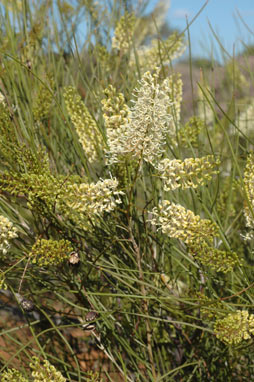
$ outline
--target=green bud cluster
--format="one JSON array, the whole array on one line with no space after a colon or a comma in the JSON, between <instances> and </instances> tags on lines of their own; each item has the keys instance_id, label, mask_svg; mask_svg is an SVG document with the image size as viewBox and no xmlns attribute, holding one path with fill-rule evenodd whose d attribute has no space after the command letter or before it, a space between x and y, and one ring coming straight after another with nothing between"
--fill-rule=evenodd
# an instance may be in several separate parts
<instances>
[{"instance_id":1,"label":"green bud cluster","mask_svg":"<svg viewBox=\"0 0 254 382\"><path fill-rule=\"evenodd\" d=\"M96 57L97 57L101 67L105 70L107 71L111 71L112 69L113 63L111 54L108 51L105 46L104 46L100 44L96 44L94 49L95 51Z\"/></svg>"},{"instance_id":2,"label":"green bud cluster","mask_svg":"<svg viewBox=\"0 0 254 382\"><path fill-rule=\"evenodd\" d=\"M1 101L3 102L0 102L0 159L5 161L9 161L9 159L13 157L13 148L17 146L18 146L17 135L16 137L15 129L11 121L11 117L10 110L9 110L5 101ZM14 163L15 162L15 158L13 158Z\"/></svg>"},{"instance_id":3,"label":"green bud cluster","mask_svg":"<svg viewBox=\"0 0 254 382\"><path fill-rule=\"evenodd\" d=\"M7 139L11 139L13 143L18 141L17 140L15 135L15 131L13 129L12 122L11 124L10 112L4 100L1 102L0 103L0 132L1 136Z\"/></svg>"},{"instance_id":4,"label":"green bud cluster","mask_svg":"<svg viewBox=\"0 0 254 382\"><path fill-rule=\"evenodd\" d=\"M33 101L33 105L32 109L33 117L35 122L42 122L50 116L50 112L52 109L54 102L54 94L55 84L54 80L52 76L47 76L46 79L48 80L46 84L44 82L39 84L36 95L34 95Z\"/></svg>"},{"instance_id":5,"label":"green bud cluster","mask_svg":"<svg viewBox=\"0 0 254 382\"><path fill-rule=\"evenodd\" d=\"M218 272L226 273L232 271L235 266L240 263L238 256L235 252L221 250L213 247L209 244L204 241L197 244L194 242L189 245L189 253L195 257L195 259L199 260L203 265L208 266Z\"/></svg>"},{"instance_id":6,"label":"green bud cluster","mask_svg":"<svg viewBox=\"0 0 254 382\"><path fill-rule=\"evenodd\" d=\"M178 132L181 145L182 146L187 147L191 146L196 147L198 146L198 137L202 129L203 130L205 126L205 125L204 121L198 117L196 116L192 116L188 121Z\"/></svg>"},{"instance_id":7,"label":"green bud cluster","mask_svg":"<svg viewBox=\"0 0 254 382\"><path fill-rule=\"evenodd\" d=\"M129 14L131 13L126 12L120 19L117 24L115 30L114 35L112 39L112 48L115 49L120 50L122 53L129 49L130 45L131 44L135 26L136 20L136 18L134 14Z\"/></svg>"},{"instance_id":8,"label":"green bud cluster","mask_svg":"<svg viewBox=\"0 0 254 382\"><path fill-rule=\"evenodd\" d=\"M234 345L239 344L243 340L249 340L254 333L254 315L245 310L242 311L238 310L236 312L228 314L225 318L221 319L217 319L215 323L214 330L217 338L229 345Z\"/></svg>"},{"instance_id":9,"label":"green bud cluster","mask_svg":"<svg viewBox=\"0 0 254 382\"><path fill-rule=\"evenodd\" d=\"M21 47L21 59L26 66L29 62L29 67L33 67L37 65L39 56L38 52L40 48L43 32L42 23L38 21L33 24L33 26L26 36ZM41 17L45 16L45 14L42 6L41 9L42 13ZM22 11L22 2L20 2L20 8Z\"/></svg>"},{"instance_id":10,"label":"green bud cluster","mask_svg":"<svg viewBox=\"0 0 254 382\"><path fill-rule=\"evenodd\" d=\"M92 162L98 159L100 150L103 148L104 144L102 135L97 126L96 122L95 122L81 98L77 92L74 88L70 86L65 88L64 93L64 98L67 110L71 120L74 126L79 137L79 140L82 146L86 156L89 161Z\"/></svg>"},{"instance_id":11,"label":"green bud cluster","mask_svg":"<svg viewBox=\"0 0 254 382\"><path fill-rule=\"evenodd\" d=\"M69 255L73 250L71 243L67 240L62 239L58 241L49 239L50 240L42 239L38 239L33 246L29 255L32 259L32 263L36 264L41 267L54 265L56 266L61 264L69 259Z\"/></svg>"},{"instance_id":12,"label":"green bud cluster","mask_svg":"<svg viewBox=\"0 0 254 382\"><path fill-rule=\"evenodd\" d=\"M21 174L17 173L8 173L6 172L0 176L0 189L8 192L13 195L27 198L28 206L31 209L45 215L49 212L53 212L57 196L59 193L60 186L64 181L64 177L60 176L61 177L56 178L48 172L43 173L45 174L31 173L25 173Z\"/></svg>"}]
</instances>

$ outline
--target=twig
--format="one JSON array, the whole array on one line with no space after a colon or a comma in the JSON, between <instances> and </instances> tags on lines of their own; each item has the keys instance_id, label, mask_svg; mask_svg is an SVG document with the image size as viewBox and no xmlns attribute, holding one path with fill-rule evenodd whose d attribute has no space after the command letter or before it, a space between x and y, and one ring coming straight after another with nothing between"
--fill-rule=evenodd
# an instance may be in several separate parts
<instances>
[{"instance_id":1,"label":"twig","mask_svg":"<svg viewBox=\"0 0 254 382\"><path fill-rule=\"evenodd\" d=\"M29 257L26 264L24 269L23 272L19 285L18 292L20 294L21 289L25 275L27 269L30 261L30 257Z\"/></svg>"},{"instance_id":2,"label":"twig","mask_svg":"<svg viewBox=\"0 0 254 382\"><path fill-rule=\"evenodd\" d=\"M227 300L240 295L249 289L254 285L254 282L249 285L249 286L234 294L233 295L222 298L219 299L223 301L226 300Z\"/></svg>"}]
</instances>

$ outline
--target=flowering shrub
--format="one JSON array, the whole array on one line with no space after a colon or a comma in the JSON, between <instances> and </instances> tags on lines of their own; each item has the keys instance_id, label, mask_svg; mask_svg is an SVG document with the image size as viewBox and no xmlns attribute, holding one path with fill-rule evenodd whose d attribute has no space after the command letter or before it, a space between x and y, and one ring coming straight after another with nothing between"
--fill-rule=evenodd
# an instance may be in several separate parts
<instances>
[{"instance_id":1,"label":"flowering shrub","mask_svg":"<svg viewBox=\"0 0 254 382\"><path fill-rule=\"evenodd\" d=\"M5 2L0 9L2 13L0 84L0 296L4 320L0 314L0 374L3 381L105 381L109 380L140 381L207 381L252 380L253 284L254 177L251 111L252 99L237 99L248 82L239 66L235 77L231 75L233 64L228 62L225 84L238 81L233 87L234 97L230 96L230 87L222 103L220 96L210 85L205 71L199 84L193 83L193 110L184 110L186 79L171 62L180 56L186 45L183 34L170 33L164 38L157 37L164 29L165 2L159 2L152 14L145 13L133 2L114 2L111 8L100 2L27 2ZM75 28L84 15L87 20L87 39L82 49L74 33Z\"/></svg>"}]
</instances>

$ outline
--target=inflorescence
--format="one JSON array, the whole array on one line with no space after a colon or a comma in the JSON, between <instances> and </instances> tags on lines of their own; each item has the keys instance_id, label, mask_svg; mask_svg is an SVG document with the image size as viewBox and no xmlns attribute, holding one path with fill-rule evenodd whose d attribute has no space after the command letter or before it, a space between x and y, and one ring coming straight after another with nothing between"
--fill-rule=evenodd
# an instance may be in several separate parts
<instances>
[{"instance_id":1,"label":"inflorescence","mask_svg":"<svg viewBox=\"0 0 254 382\"><path fill-rule=\"evenodd\" d=\"M112 48L115 49L120 50L122 54L123 53L129 49L132 41L136 19L135 15L130 13L126 12L120 19L117 24L114 33L114 35L112 39Z\"/></svg>"},{"instance_id":2,"label":"inflorescence","mask_svg":"<svg viewBox=\"0 0 254 382\"><path fill-rule=\"evenodd\" d=\"M207 219L201 219L199 215L195 215L191 210L187 210L182 206L171 202L167 200L163 200L159 205L152 210L153 218L150 220L151 224L157 226L162 232L170 237L179 239L185 243L191 255L198 260L204 265L206 265L217 271L226 272L230 271L239 261L237 255L233 252L220 250L212 246L212 241L219 233L219 227L214 223Z\"/></svg>"},{"instance_id":3,"label":"inflorescence","mask_svg":"<svg viewBox=\"0 0 254 382\"><path fill-rule=\"evenodd\" d=\"M14 227L12 222L9 221L9 219L1 215L0 216L0 252L3 252L1 253L6 254L10 246L10 241L18 236L16 227Z\"/></svg>"},{"instance_id":4,"label":"inflorescence","mask_svg":"<svg viewBox=\"0 0 254 382\"><path fill-rule=\"evenodd\" d=\"M194 242L198 243L202 243L204 239L211 240L214 236L218 235L218 228L216 224L207 219L201 219L199 215L196 215L190 210L185 209L184 207L178 204L172 203L167 200L163 200L159 205L152 210L153 218L150 222L154 225L159 226L163 233L173 238L177 238L181 240L186 244L190 244Z\"/></svg>"},{"instance_id":5,"label":"inflorescence","mask_svg":"<svg viewBox=\"0 0 254 382\"><path fill-rule=\"evenodd\" d=\"M216 321L214 330L215 330L216 337L227 344L231 344L235 345L239 343L243 340L249 340L254 333L254 315L245 310L242 311L238 310L234 313L231 313L222 319L217 319Z\"/></svg>"},{"instance_id":6,"label":"inflorescence","mask_svg":"<svg viewBox=\"0 0 254 382\"><path fill-rule=\"evenodd\" d=\"M188 158L183 161L175 159L171 160L166 158L159 162L157 168L164 183L164 190L167 191L174 190L178 188L186 189L187 188L196 188L199 186L203 185L212 178L212 175L217 174L218 170L213 169L221 162L218 160L214 160L214 156L210 155L205 157L199 158Z\"/></svg>"},{"instance_id":7,"label":"inflorescence","mask_svg":"<svg viewBox=\"0 0 254 382\"><path fill-rule=\"evenodd\" d=\"M133 95L137 99L132 101L134 105L130 110L130 113L123 109L127 117L127 123L121 124L117 130L110 128L107 133L109 152L114 158L120 155L129 155L133 157L143 158L147 162L152 163L158 160L165 151L165 141L166 135L173 137L175 136L175 127L173 123L173 118L170 112L173 103L170 97L171 91L170 83L168 77L160 85L158 69L152 74L146 71L139 83L140 85L139 89L136 89ZM107 111L104 103L104 114ZM108 118L105 122L108 123Z\"/></svg>"},{"instance_id":8,"label":"inflorescence","mask_svg":"<svg viewBox=\"0 0 254 382\"><path fill-rule=\"evenodd\" d=\"M249 204L245 203L247 204L244 206L244 214L246 222L246 227L247 227L253 230L254 228L254 155L250 154L247 159L247 161L244 173L244 185ZM252 238L252 236L250 233L249 237Z\"/></svg>"},{"instance_id":9,"label":"inflorescence","mask_svg":"<svg viewBox=\"0 0 254 382\"><path fill-rule=\"evenodd\" d=\"M48 362L50 361L44 360L42 364L38 357L33 357L33 358L29 365L31 372L31 378L28 379L22 375L22 373L15 369L9 369L2 374L1 379L2 382L29 382L27 381L36 382L66 382L66 378L62 375L60 371L57 371L55 367Z\"/></svg>"},{"instance_id":10,"label":"inflorescence","mask_svg":"<svg viewBox=\"0 0 254 382\"><path fill-rule=\"evenodd\" d=\"M34 263L41 267L44 266L49 266L53 265L56 266L61 264L69 259L69 255L73 250L71 243L67 240L62 239L58 241L50 239L49 240L43 239L38 239L33 246L29 255L32 259L32 263Z\"/></svg>"},{"instance_id":11,"label":"inflorescence","mask_svg":"<svg viewBox=\"0 0 254 382\"><path fill-rule=\"evenodd\" d=\"M103 179L105 180L100 180L96 183L92 183L90 184L86 183L74 184L66 187L66 192L57 202L57 209L62 212L63 215L71 220L83 229L88 229L91 227L91 223L98 223L98 218L104 214L113 211L121 201L120 196L124 193L117 190L118 182L116 179Z\"/></svg>"},{"instance_id":12,"label":"inflorescence","mask_svg":"<svg viewBox=\"0 0 254 382\"><path fill-rule=\"evenodd\" d=\"M77 92L73 87L70 86L65 88L64 94L64 98L67 110L71 120L76 130L79 137L79 140L82 146L88 161L92 162L98 159L100 150L104 146L102 135L95 121L92 117L84 103L81 98Z\"/></svg>"}]
</instances>

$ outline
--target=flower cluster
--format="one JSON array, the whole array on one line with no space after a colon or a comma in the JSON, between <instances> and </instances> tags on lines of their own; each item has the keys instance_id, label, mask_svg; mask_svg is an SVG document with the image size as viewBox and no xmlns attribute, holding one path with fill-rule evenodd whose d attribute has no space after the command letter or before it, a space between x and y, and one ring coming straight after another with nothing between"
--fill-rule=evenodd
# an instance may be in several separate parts
<instances>
[{"instance_id":1,"label":"flower cluster","mask_svg":"<svg viewBox=\"0 0 254 382\"><path fill-rule=\"evenodd\" d=\"M246 226L249 228L254 229L254 155L250 154L247 159L247 161L244 173L244 185L248 200L249 204L245 203L247 204L244 206L244 214L246 222Z\"/></svg>"},{"instance_id":2,"label":"flower cluster","mask_svg":"<svg viewBox=\"0 0 254 382\"><path fill-rule=\"evenodd\" d=\"M5 101L3 99L0 103L0 137L1 135L0 144L1 154L6 156L6 157L10 156L10 152L12 155L13 153L11 149L17 145L18 147L18 143L16 134L12 124L10 111Z\"/></svg>"},{"instance_id":3,"label":"flower cluster","mask_svg":"<svg viewBox=\"0 0 254 382\"><path fill-rule=\"evenodd\" d=\"M238 310L234 313L228 314L225 318L221 319L217 319L215 325L214 329L215 331L216 337L227 344L237 344L244 340L249 340L254 333L254 315L245 310L242 311Z\"/></svg>"},{"instance_id":4,"label":"flower cluster","mask_svg":"<svg viewBox=\"0 0 254 382\"><path fill-rule=\"evenodd\" d=\"M97 58L98 62L105 72L109 72L113 70L112 68L114 64L114 62L110 53L105 46L102 45L98 43L94 46L94 53Z\"/></svg>"},{"instance_id":5,"label":"flower cluster","mask_svg":"<svg viewBox=\"0 0 254 382\"><path fill-rule=\"evenodd\" d=\"M118 203L122 203L118 196L122 193L116 190L119 182L115 179L104 179L106 180L101 180L95 183L88 184L84 183L77 185L73 185L69 190L68 194L68 198L65 202L68 207L89 215L96 214L100 215L104 212L110 212L115 208Z\"/></svg>"},{"instance_id":6,"label":"flower cluster","mask_svg":"<svg viewBox=\"0 0 254 382\"><path fill-rule=\"evenodd\" d=\"M166 158L159 162L157 168L160 173L160 175L164 182L164 190L167 191L174 190L178 188L186 189L187 188L196 188L201 185L203 185L212 178L212 175L219 172L213 168L221 162L215 161L213 156L210 155L205 157L199 158L188 158L183 161L175 159L171 160Z\"/></svg>"},{"instance_id":7,"label":"flower cluster","mask_svg":"<svg viewBox=\"0 0 254 382\"><path fill-rule=\"evenodd\" d=\"M55 84L53 78L49 76L48 78L48 82L47 87L44 83L40 83L37 94L34 96L33 101L33 109L32 109L34 121L36 122L40 122L49 117L50 112L53 106L54 96L53 92L55 88Z\"/></svg>"},{"instance_id":8,"label":"flower cluster","mask_svg":"<svg viewBox=\"0 0 254 382\"><path fill-rule=\"evenodd\" d=\"M0 216L0 252L3 252L1 253L6 254L10 246L10 245L9 241L17 237L17 230L9 220L9 219L1 215Z\"/></svg>"},{"instance_id":9,"label":"flower cluster","mask_svg":"<svg viewBox=\"0 0 254 382\"><path fill-rule=\"evenodd\" d=\"M122 137L127 135L127 130L129 122L130 110L128 106L125 102L124 95L116 90L112 85L108 85L110 86L104 90L104 94L106 95L106 99L102 99L103 111L103 115L105 123L106 129L109 148L109 163L115 163L119 162L119 155L116 155L122 146Z\"/></svg>"},{"instance_id":10,"label":"flower cluster","mask_svg":"<svg viewBox=\"0 0 254 382\"><path fill-rule=\"evenodd\" d=\"M203 240L202 242L197 244L194 242L189 245L189 253L202 263L203 265L208 266L218 272L226 273L232 271L236 264L239 264L239 260L237 254L234 252L221 250L213 247Z\"/></svg>"},{"instance_id":11,"label":"flower cluster","mask_svg":"<svg viewBox=\"0 0 254 382\"><path fill-rule=\"evenodd\" d=\"M89 229L91 220L93 223L101 215L105 212L110 212L115 209L117 204L121 203L120 196L123 192L117 191L118 181L115 179L107 179L105 180L101 180L96 183L87 184L89 183L74 184L68 187L65 195L57 202L57 208L64 213L65 216L72 220L77 224L84 229Z\"/></svg>"},{"instance_id":12,"label":"flower cluster","mask_svg":"<svg viewBox=\"0 0 254 382\"><path fill-rule=\"evenodd\" d=\"M104 90L104 94L105 94L107 98L102 100L103 110L103 115L108 136L118 130L122 126L128 124L129 120L130 111L129 107L125 103L124 95L120 92L118 93L115 88L110 84L109 87Z\"/></svg>"},{"instance_id":13,"label":"flower cluster","mask_svg":"<svg viewBox=\"0 0 254 382\"><path fill-rule=\"evenodd\" d=\"M121 50L121 52L124 52L129 49L132 39L135 26L136 19L134 14L126 13L120 18L120 19L117 24L115 30L114 35L112 39L112 48L114 49Z\"/></svg>"},{"instance_id":14,"label":"flower cluster","mask_svg":"<svg viewBox=\"0 0 254 382\"><path fill-rule=\"evenodd\" d=\"M42 364L38 357L33 357L32 362L29 363L30 368L30 372L31 376L28 379L23 376L22 373L15 369L8 369L1 374L1 382L67 382L66 378L58 371L56 369L53 365L52 366L48 360L44 360ZM102 382L98 372L87 371L87 376L89 377L85 380L92 382Z\"/></svg>"},{"instance_id":15,"label":"flower cluster","mask_svg":"<svg viewBox=\"0 0 254 382\"><path fill-rule=\"evenodd\" d=\"M49 239L50 240L42 239L38 239L33 246L29 255L32 259L32 263L36 264L41 267L45 266L52 265L56 266L64 262L69 259L69 255L73 250L71 243L67 240L62 239L58 241Z\"/></svg>"},{"instance_id":16,"label":"flower cluster","mask_svg":"<svg viewBox=\"0 0 254 382\"><path fill-rule=\"evenodd\" d=\"M13 146L11 151L13 161L15 158L15 165L16 171L2 171L0 179L0 190L7 192L12 195L20 197L25 197L27 201L27 206L34 212L45 215L54 210L55 201L58 195L62 191L62 187L66 182L66 177L59 175L58 177L54 177L50 172L48 156L43 149L38 148L36 153L32 151L24 145Z\"/></svg>"},{"instance_id":17,"label":"flower cluster","mask_svg":"<svg viewBox=\"0 0 254 382\"><path fill-rule=\"evenodd\" d=\"M185 49L185 45L183 40L183 36L181 36L177 33L173 33L169 38L163 41L157 39L153 39L150 45L141 47L137 50L139 66L144 72L148 68L152 68L162 64L166 65L168 63L182 55ZM131 57L130 65L136 65L136 58L134 52Z\"/></svg>"},{"instance_id":18,"label":"flower cluster","mask_svg":"<svg viewBox=\"0 0 254 382\"><path fill-rule=\"evenodd\" d=\"M0 181L0 189L8 192L13 195L24 196L27 198L29 208L41 214L47 215L48 211L53 211L55 203L57 197L63 190L62 185L65 185L65 177L61 176L57 178L50 174L50 172L45 170L44 174L36 173L26 173L22 174L16 173L6 173L2 174Z\"/></svg>"},{"instance_id":19,"label":"flower cluster","mask_svg":"<svg viewBox=\"0 0 254 382\"><path fill-rule=\"evenodd\" d=\"M73 87L66 87L64 93L64 97L67 110L72 122L76 129L81 144L86 155L88 160L91 162L95 161L98 157L100 149L103 145L103 138L101 132L100 132L94 119L93 119L78 93L76 91Z\"/></svg>"},{"instance_id":20,"label":"flower cluster","mask_svg":"<svg viewBox=\"0 0 254 382\"><path fill-rule=\"evenodd\" d=\"M14 195L25 196L28 202L27 206L35 212L47 217L53 214L59 217L69 219L83 229L91 227L90 221L93 221L105 212L111 212L120 202L120 196L124 193L117 191L118 181L115 179L100 180L96 183L85 183L86 179L74 175L67 178L61 175L57 177L53 176L50 172L45 170L44 174L40 174L36 173L32 174L28 173L22 174L5 174L0 181L0 189L7 191Z\"/></svg>"},{"instance_id":21,"label":"flower cluster","mask_svg":"<svg viewBox=\"0 0 254 382\"><path fill-rule=\"evenodd\" d=\"M205 125L204 121L198 117L194 116L189 119L189 120L179 131L178 133L181 146L187 147L190 146L197 147L198 143L198 137L201 130L204 129Z\"/></svg>"},{"instance_id":22,"label":"flower cluster","mask_svg":"<svg viewBox=\"0 0 254 382\"><path fill-rule=\"evenodd\" d=\"M178 204L172 203L167 200L163 200L159 205L152 210L153 218L151 221L151 224L159 226L162 232L173 238L181 239L185 244L190 245L193 243L202 244L205 239L211 240L218 235L219 229L216 224L207 219L201 219L200 216L194 214L191 210L187 210L182 206Z\"/></svg>"},{"instance_id":23,"label":"flower cluster","mask_svg":"<svg viewBox=\"0 0 254 382\"><path fill-rule=\"evenodd\" d=\"M1 382L29 382L28 379L23 376L18 370L14 369L8 369L2 373L1 378Z\"/></svg>"},{"instance_id":24,"label":"flower cluster","mask_svg":"<svg viewBox=\"0 0 254 382\"><path fill-rule=\"evenodd\" d=\"M36 23L33 28L30 29L27 34L25 39L21 42L20 47L21 59L24 65L26 65L29 70L37 66L38 62L40 62L40 57L39 59L40 54L39 51L41 47L41 41L43 37L43 27L40 23ZM22 12L22 1L18 0L19 1L9 1L9 3L13 3L18 4L20 5L20 9ZM44 14L43 12L42 15Z\"/></svg>"},{"instance_id":25,"label":"flower cluster","mask_svg":"<svg viewBox=\"0 0 254 382\"><path fill-rule=\"evenodd\" d=\"M57 382L66 382L66 378L64 378L60 372L56 370L57 369L46 360L45 359L42 365L37 357L34 357L32 362L30 363L30 367L33 371L32 372L33 382L42 382L46 381Z\"/></svg>"},{"instance_id":26,"label":"flower cluster","mask_svg":"<svg viewBox=\"0 0 254 382\"><path fill-rule=\"evenodd\" d=\"M158 69L153 75L149 72L144 74L140 82L140 88L135 91L136 99L130 113L128 123L120 126L113 136L112 132L112 128L109 132L108 137L108 142L110 154L114 156L128 154L135 158L142 158L146 161L152 163L160 157L164 151L165 139L166 135L175 136L175 128L173 124L173 119L170 113L170 109L172 102L169 97L171 89L169 83L169 79L165 79L160 85L159 80Z\"/></svg>"},{"instance_id":27,"label":"flower cluster","mask_svg":"<svg viewBox=\"0 0 254 382\"><path fill-rule=\"evenodd\" d=\"M167 200L164 200L156 207L152 210L153 218L150 223L157 226L162 230L162 232L170 237L180 239L186 244L190 254L204 265L210 267L218 272L222 272L226 273L232 270L235 265L240 263L237 254L233 252L220 250L212 246L212 241L214 237L218 236L219 228L216 224L207 219L202 219L191 211L178 204L174 204Z\"/></svg>"}]
</instances>

